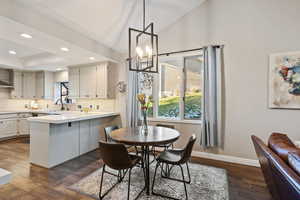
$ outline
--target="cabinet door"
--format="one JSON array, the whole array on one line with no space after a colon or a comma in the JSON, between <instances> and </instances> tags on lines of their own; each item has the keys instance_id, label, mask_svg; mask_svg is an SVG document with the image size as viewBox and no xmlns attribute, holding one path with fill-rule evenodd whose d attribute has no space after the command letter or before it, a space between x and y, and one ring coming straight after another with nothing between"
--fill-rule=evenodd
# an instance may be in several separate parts
<instances>
[{"instance_id":1,"label":"cabinet door","mask_svg":"<svg viewBox=\"0 0 300 200\"><path fill-rule=\"evenodd\" d=\"M44 83L45 85L44 80L44 72L37 72L36 75L36 98L41 99L45 98L44 97L44 88L45 87Z\"/></svg>"},{"instance_id":2,"label":"cabinet door","mask_svg":"<svg viewBox=\"0 0 300 200\"><path fill-rule=\"evenodd\" d=\"M22 135L26 135L30 134L29 121L28 123L27 119L20 119L19 122L19 134Z\"/></svg>"},{"instance_id":3,"label":"cabinet door","mask_svg":"<svg viewBox=\"0 0 300 200\"><path fill-rule=\"evenodd\" d=\"M5 120L1 120L0 123L0 137L5 137L17 135L17 119L7 119Z\"/></svg>"},{"instance_id":4,"label":"cabinet door","mask_svg":"<svg viewBox=\"0 0 300 200\"><path fill-rule=\"evenodd\" d=\"M80 72L79 68L75 67L71 67L73 68L69 68L69 97L72 98L79 98L80 84Z\"/></svg>"},{"instance_id":5,"label":"cabinet door","mask_svg":"<svg viewBox=\"0 0 300 200\"><path fill-rule=\"evenodd\" d=\"M13 89L11 94L12 98L22 98L23 96L23 73L20 71L14 71L14 89Z\"/></svg>"},{"instance_id":6,"label":"cabinet door","mask_svg":"<svg viewBox=\"0 0 300 200\"><path fill-rule=\"evenodd\" d=\"M88 120L84 121L80 121L79 128L79 143L80 155L84 154L90 151L90 121Z\"/></svg>"},{"instance_id":7,"label":"cabinet door","mask_svg":"<svg viewBox=\"0 0 300 200\"><path fill-rule=\"evenodd\" d=\"M53 99L54 95L54 73L52 72L44 72L44 98L47 99Z\"/></svg>"},{"instance_id":8,"label":"cabinet door","mask_svg":"<svg viewBox=\"0 0 300 200\"><path fill-rule=\"evenodd\" d=\"M107 67L108 67L107 63L103 63L97 66L97 98L107 98Z\"/></svg>"},{"instance_id":9,"label":"cabinet door","mask_svg":"<svg viewBox=\"0 0 300 200\"><path fill-rule=\"evenodd\" d=\"M96 85L97 71L97 67L95 66L91 66L87 67L84 67L80 68L80 97L83 98L96 98Z\"/></svg>"},{"instance_id":10,"label":"cabinet door","mask_svg":"<svg viewBox=\"0 0 300 200\"><path fill-rule=\"evenodd\" d=\"M36 80L34 72L23 72L23 97L27 99L31 99L36 97L35 92L36 94L36 85L35 80Z\"/></svg>"},{"instance_id":11,"label":"cabinet door","mask_svg":"<svg viewBox=\"0 0 300 200\"><path fill-rule=\"evenodd\" d=\"M100 119L95 119L90 121L90 139L89 141L90 151L94 150L98 148L99 144L98 145L100 138Z\"/></svg>"}]
</instances>

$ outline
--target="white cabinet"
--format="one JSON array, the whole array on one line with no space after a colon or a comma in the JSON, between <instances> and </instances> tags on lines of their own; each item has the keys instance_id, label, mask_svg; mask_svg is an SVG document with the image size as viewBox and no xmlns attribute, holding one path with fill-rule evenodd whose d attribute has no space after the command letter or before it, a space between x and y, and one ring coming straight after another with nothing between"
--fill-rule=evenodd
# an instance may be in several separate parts
<instances>
[{"instance_id":1,"label":"white cabinet","mask_svg":"<svg viewBox=\"0 0 300 200\"><path fill-rule=\"evenodd\" d=\"M97 97L100 98L107 98L107 77L108 79L107 69L108 67L106 63L105 63L97 66L97 85L96 83L97 91Z\"/></svg>"},{"instance_id":2,"label":"white cabinet","mask_svg":"<svg viewBox=\"0 0 300 200\"><path fill-rule=\"evenodd\" d=\"M80 155L81 155L94 150L98 148L98 143L100 139L100 120L98 119L94 119L96 120L90 120L80 121L79 135L80 135L79 139L80 143Z\"/></svg>"},{"instance_id":3,"label":"white cabinet","mask_svg":"<svg viewBox=\"0 0 300 200\"><path fill-rule=\"evenodd\" d=\"M77 67L71 67L73 68L69 68L68 73L69 71L69 97L72 98L79 98L79 94L80 78L80 69Z\"/></svg>"},{"instance_id":4,"label":"white cabinet","mask_svg":"<svg viewBox=\"0 0 300 200\"><path fill-rule=\"evenodd\" d=\"M74 67L69 68L69 78L70 98L99 98L106 99L115 97L115 90L118 76L117 71L117 67L111 63L107 62L102 62L104 63L99 63L86 66Z\"/></svg>"},{"instance_id":5,"label":"white cabinet","mask_svg":"<svg viewBox=\"0 0 300 200\"><path fill-rule=\"evenodd\" d=\"M0 120L0 137L6 137L13 136L17 135L17 121L19 121L15 118L11 119L4 119Z\"/></svg>"},{"instance_id":6,"label":"white cabinet","mask_svg":"<svg viewBox=\"0 0 300 200\"><path fill-rule=\"evenodd\" d=\"M81 67L80 70L80 98L96 98L96 94L97 72L97 67L95 66L88 66L86 67Z\"/></svg>"},{"instance_id":7,"label":"white cabinet","mask_svg":"<svg viewBox=\"0 0 300 200\"><path fill-rule=\"evenodd\" d=\"M93 119L95 120L90 120L90 136L89 143L90 151L97 149L99 147L99 143L98 145L100 138L100 120L98 119Z\"/></svg>"},{"instance_id":8,"label":"white cabinet","mask_svg":"<svg viewBox=\"0 0 300 200\"><path fill-rule=\"evenodd\" d=\"M106 62L107 63L101 63L97 65L97 92L96 96L99 98L108 99L115 98L115 94L117 79L118 76L117 71L117 67L115 66L111 63L110 64Z\"/></svg>"},{"instance_id":9,"label":"white cabinet","mask_svg":"<svg viewBox=\"0 0 300 200\"><path fill-rule=\"evenodd\" d=\"M79 143L80 151L80 155L84 154L90 151L90 143L89 145L90 137L90 121L88 120L84 121L80 121L79 136L80 145Z\"/></svg>"},{"instance_id":10,"label":"white cabinet","mask_svg":"<svg viewBox=\"0 0 300 200\"><path fill-rule=\"evenodd\" d=\"M21 118L23 119L19 119L18 124L19 122L18 127L19 130L18 131L20 135L29 135L30 133L29 123L28 122L26 118Z\"/></svg>"},{"instance_id":11,"label":"white cabinet","mask_svg":"<svg viewBox=\"0 0 300 200\"><path fill-rule=\"evenodd\" d=\"M36 98L40 98L38 99L44 98L44 73L42 72L37 72L36 75Z\"/></svg>"},{"instance_id":12,"label":"white cabinet","mask_svg":"<svg viewBox=\"0 0 300 200\"><path fill-rule=\"evenodd\" d=\"M35 72L23 72L23 98L28 99L36 98L36 81Z\"/></svg>"},{"instance_id":13,"label":"white cabinet","mask_svg":"<svg viewBox=\"0 0 300 200\"><path fill-rule=\"evenodd\" d=\"M52 72L37 72L36 75L36 98L41 99L52 99L54 95L54 73Z\"/></svg>"},{"instance_id":14,"label":"white cabinet","mask_svg":"<svg viewBox=\"0 0 300 200\"><path fill-rule=\"evenodd\" d=\"M23 98L23 73L20 71L14 71L14 77L13 75L14 85L14 89L13 89L11 94L12 98Z\"/></svg>"}]
</instances>

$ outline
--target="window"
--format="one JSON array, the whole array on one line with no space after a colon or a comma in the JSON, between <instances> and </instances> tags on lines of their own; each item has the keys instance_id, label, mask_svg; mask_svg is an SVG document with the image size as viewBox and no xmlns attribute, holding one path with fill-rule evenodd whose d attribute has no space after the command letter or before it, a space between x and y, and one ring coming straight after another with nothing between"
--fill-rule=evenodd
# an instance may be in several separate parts
<instances>
[{"instance_id":1,"label":"window","mask_svg":"<svg viewBox=\"0 0 300 200\"><path fill-rule=\"evenodd\" d=\"M202 87L203 74L202 69L203 59L201 55L195 55L191 56L169 57L160 58L159 70L159 74L151 74L152 81L151 87L146 90L142 90L142 92L153 96L154 102L148 113L148 117L182 120L201 120Z\"/></svg>"},{"instance_id":2,"label":"window","mask_svg":"<svg viewBox=\"0 0 300 200\"><path fill-rule=\"evenodd\" d=\"M202 90L202 58L199 56L192 56L190 57L186 57L184 60L185 64L184 69L185 80L184 97L184 118L187 119L200 119L201 117L201 112Z\"/></svg>"},{"instance_id":3,"label":"window","mask_svg":"<svg viewBox=\"0 0 300 200\"><path fill-rule=\"evenodd\" d=\"M173 119L179 118L179 111L181 82L182 69L181 69L177 66L168 63L164 63L160 65L159 91L158 112L158 117L171 118L175 118Z\"/></svg>"}]
</instances>

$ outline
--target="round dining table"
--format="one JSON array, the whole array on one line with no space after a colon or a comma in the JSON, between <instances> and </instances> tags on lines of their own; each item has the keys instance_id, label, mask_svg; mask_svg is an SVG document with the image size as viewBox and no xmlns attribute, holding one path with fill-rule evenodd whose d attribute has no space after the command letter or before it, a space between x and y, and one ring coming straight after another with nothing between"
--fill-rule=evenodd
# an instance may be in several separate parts
<instances>
[{"instance_id":1,"label":"round dining table","mask_svg":"<svg viewBox=\"0 0 300 200\"><path fill-rule=\"evenodd\" d=\"M111 133L111 138L116 142L134 146L140 146L142 150L142 166L145 171L145 187L147 195L150 195L150 163L149 159L150 155L150 146L169 144L174 142L180 137L180 133L177 130L169 128L152 126L145 127L143 126L139 126L135 127L131 127L123 128L115 130Z\"/></svg>"}]
</instances>

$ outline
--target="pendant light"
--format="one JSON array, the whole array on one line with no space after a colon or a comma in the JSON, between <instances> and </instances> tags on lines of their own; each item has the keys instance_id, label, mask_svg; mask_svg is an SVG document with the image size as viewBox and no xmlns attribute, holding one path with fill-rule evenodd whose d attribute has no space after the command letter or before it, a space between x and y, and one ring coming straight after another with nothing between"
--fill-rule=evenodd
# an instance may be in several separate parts
<instances>
[{"instance_id":1,"label":"pendant light","mask_svg":"<svg viewBox=\"0 0 300 200\"><path fill-rule=\"evenodd\" d=\"M152 23L146 26L145 19L145 0L143 0L143 29L141 30L133 28L129 28L129 55L128 59L129 65L129 70L132 71L141 72L154 73L158 73L158 35L154 33L154 24Z\"/></svg>"}]
</instances>

